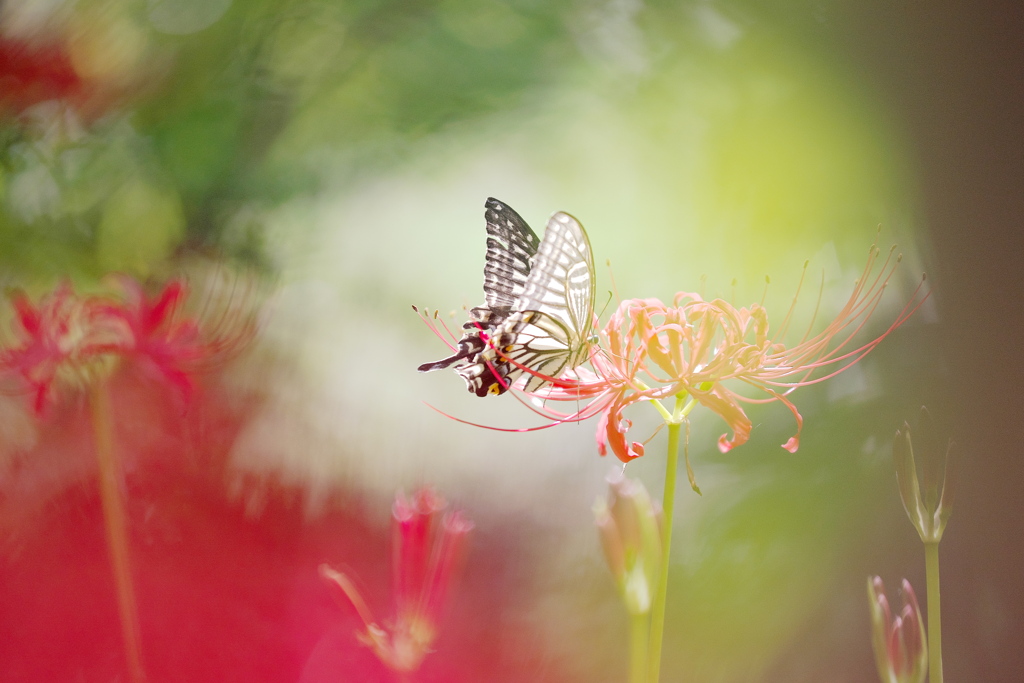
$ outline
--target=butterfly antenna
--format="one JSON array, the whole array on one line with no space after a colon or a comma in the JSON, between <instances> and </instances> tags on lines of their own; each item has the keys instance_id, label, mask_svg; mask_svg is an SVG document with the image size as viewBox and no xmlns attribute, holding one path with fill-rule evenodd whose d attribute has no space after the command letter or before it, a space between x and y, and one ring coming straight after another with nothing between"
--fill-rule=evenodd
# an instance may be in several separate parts
<instances>
[{"instance_id":1,"label":"butterfly antenna","mask_svg":"<svg viewBox=\"0 0 1024 683\"><path fill-rule=\"evenodd\" d=\"M608 294L608 298L601 310L601 312L597 315L598 321L604 314L608 306L611 302L613 295L613 291L609 290Z\"/></svg>"},{"instance_id":2,"label":"butterfly antenna","mask_svg":"<svg viewBox=\"0 0 1024 683\"><path fill-rule=\"evenodd\" d=\"M621 298L618 292L612 268L610 259L606 259L606 266L608 270L611 283L612 283L612 291L610 294L610 296L613 291L617 303L621 303Z\"/></svg>"},{"instance_id":3,"label":"butterfly antenna","mask_svg":"<svg viewBox=\"0 0 1024 683\"><path fill-rule=\"evenodd\" d=\"M602 355L611 362L613 358L622 361L631 367L635 364L633 360L620 354L613 354L603 347L595 345L594 348L596 352ZM598 375L602 375L599 371ZM593 366L593 361L590 362Z\"/></svg>"}]
</instances>

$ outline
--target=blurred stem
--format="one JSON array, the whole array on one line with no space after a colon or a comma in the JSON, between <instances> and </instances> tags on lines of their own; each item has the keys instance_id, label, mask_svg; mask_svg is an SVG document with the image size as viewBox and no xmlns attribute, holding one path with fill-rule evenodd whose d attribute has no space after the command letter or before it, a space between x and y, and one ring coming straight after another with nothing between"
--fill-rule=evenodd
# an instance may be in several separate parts
<instances>
[{"instance_id":1,"label":"blurred stem","mask_svg":"<svg viewBox=\"0 0 1024 683\"><path fill-rule=\"evenodd\" d=\"M647 663L649 636L649 613L631 614L631 652L630 683L646 683L647 677Z\"/></svg>"},{"instance_id":2,"label":"blurred stem","mask_svg":"<svg viewBox=\"0 0 1024 683\"><path fill-rule=\"evenodd\" d=\"M121 473L114 449L112 413L108 388L104 380L96 380L92 385L90 392L90 406L99 473L100 490L108 549L111 566L114 574L123 642L131 680L135 683L145 682L139 638L138 614L129 563L126 515L119 483Z\"/></svg>"},{"instance_id":3,"label":"blurred stem","mask_svg":"<svg viewBox=\"0 0 1024 683\"><path fill-rule=\"evenodd\" d=\"M942 683L943 679L941 645L941 620L938 542L926 542L925 547L927 594L928 644L929 654L929 683Z\"/></svg>"}]
</instances>

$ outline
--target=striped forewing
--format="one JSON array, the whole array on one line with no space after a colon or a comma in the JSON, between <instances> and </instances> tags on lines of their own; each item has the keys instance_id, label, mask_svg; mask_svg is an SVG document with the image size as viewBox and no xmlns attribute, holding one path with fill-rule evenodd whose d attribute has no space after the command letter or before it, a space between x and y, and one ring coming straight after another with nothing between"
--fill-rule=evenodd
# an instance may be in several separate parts
<instances>
[{"instance_id":1,"label":"striped forewing","mask_svg":"<svg viewBox=\"0 0 1024 683\"><path fill-rule=\"evenodd\" d=\"M487 347L486 340L507 318L514 304L523 293L533 259L537 252L540 241L528 224L509 206L494 198L488 198L485 204L485 219L487 235L487 248L484 272L485 303L469 310L469 319L463 326L464 331L452 355L437 361L422 364L417 368L421 373L448 367L456 363L474 369L465 377L469 389L479 395L487 395L491 386L500 384L489 367L478 356Z\"/></svg>"},{"instance_id":2,"label":"striped forewing","mask_svg":"<svg viewBox=\"0 0 1024 683\"><path fill-rule=\"evenodd\" d=\"M485 204L485 217L487 236L487 248L484 275L484 287L486 304L489 308L510 310L523 292L527 282L533 260L538 251L540 240L524 220L509 206L494 198L488 198Z\"/></svg>"}]
</instances>

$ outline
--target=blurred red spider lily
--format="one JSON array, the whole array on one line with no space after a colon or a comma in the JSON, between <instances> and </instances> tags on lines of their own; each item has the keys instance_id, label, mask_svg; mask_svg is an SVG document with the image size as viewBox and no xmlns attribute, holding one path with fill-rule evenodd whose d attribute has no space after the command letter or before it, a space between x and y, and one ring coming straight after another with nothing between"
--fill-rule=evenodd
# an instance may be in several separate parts
<instances>
[{"instance_id":1,"label":"blurred red spider lily","mask_svg":"<svg viewBox=\"0 0 1024 683\"><path fill-rule=\"evenodd\" d=\"M56 42L38 44L0 36L0 111L9 108L19 113L32 105L51 99L75 99L83 94L83 80L76 71L66 45Z\"/></svg>"},{"instance_id":2,"label":"blurred red spider lily","mask_svg":"<svg viewBox=\"0 0 1024 683\"><path fill-rule=\"evenodd\" d=\"M752 425L741 404L779 402L788 407L797 422L796 434L782 446L792 453L798 449L803 417L787 396L795 389L831 378L859 361L919 308L929 294L919 297L924 279L887 329L878 336L854 348L852 342L876 309L900 259L893 246L878 272L873 275L880 250L872 244L867 263L843 309L819 333L811 335L809 330L797 344L789 346L779 341L785 336L797 297L776 334L770 336L767 310L759 303L740 309L721 299L707 301L695 293L678 293L670 306L657 299L630 299L622 302L599 334L600 343L591 348L590 361L593 371L577 367L570 377L543 377L549 384L531 392L520 392L520 401L550 422L538 427L499 431L530 431L601 416L597 428L598 453L605 455L609 448L625 463L644 454L644 443L626 441L632 422L622 414L628 406L651 401L667 421L684 419L668 412L659 401L670 398L709 408L725 421L734 434L720 436L717 447L724 453L748 440ZM753 387L766 396L751 399L732 387L736 385ZM551 407L552 402L587 403L569 413ZM529 368L520 366L528 374L540 376Z\"/></svg>"},{"instance_id":3,"label":"blurred red spider lily","mask_svg":"<svg viewBox=\"0 0 1024 683\"><path fill-rule=\"evenodd\" d=\"M122 488L123 473L114 439L114 415L107 380L122 360L140 360L152 366L187 397L192 385L186 372L225 347L222 339L215 335L212 342L200 338L200 325L195 319L176 319L175 314L186 293L180 281L170 281L157 296L149 300L138 283L124 276L119 281L124 297L76 294L66 281L44 295L35 306L24 293L13 294L13 341L0 345L0 378L24 384L34 396L33 406L37 414L41 414L54 388L88 391L106 538L115 586L126 660L132 682L146 679L141 653L139 620L129 556L128 523Z\"/></svg>"},{"instance_id":4,"label":"blurred red spider lily","mask_svg":"<svg viewBox=\"0 0 1024 683\"><path fill-rule=\"evenodd\" d=\"M213 321L178 315L189 293L187 287L181 280L170 280L155 297L148 298L139 282L126 276L120 276L116 279L123 296L123 302L113 308L113 312L122 318L130 331L133 342L129 354L167 380L187 399L193 388L191 374L213 361L220 361L239 351L253 334L253 325L240 314L240 306Z\"/></svg>"},{"instance_id":5,"label":"blurred red spider lily","mask_svg":"<svg viewBox=\"0 0 1024 683\"><path fill-rule=\"evenodd\" d=\"M344 574L323 563L319 569L321 576L342 592L334 597L340 604L351 603L364 623L366 629L357 635L359 642L370 648L383 664L398 672L411 672L417 670L436 639L441 612L448 592L458 572L468 535L474 524L458 510L442 514L447 503L430 488L422 488L409 501L399 494L393 507L393 587L397 618L390 630L379 626L353 582Z\"/></svg>"},{"instance_id":6,"label":"blurred red spider lily","mask_svg":"<svg viewBox=\"0 0 1024 683\"><path fill-rule=\"evenodd\" d=\"M34 394L33 407L38 412L42 411L54 385L79 388L113 369L117 354L125 353L132 345L131 331L107 300L98 297L77 295L69 283L63 282L34 305L23 292L16 292L10 296L15 315L13 323L14 342L0 351L0 372L20 378Z\"/></svg>"},{"instance_id":7,"label":"blurred red spider lily","mask_svg":"<svg viewBox=\"0 0 1024 683\"><path fill-rule=\"evenodd\" d=\"M14 340L0 348L0 375L18 377L34 395L33 407L37 413L42 411L55 387L81 389L113 372L121 358L132 358L155 370L188 397L192 387L189 373L199 368L203 361L221 357L228 351L239 348L251 333L251 326L237 325L227 331L219 324L212 334L202 334L198 319L177 317L178 310L187 296L187 288L179 280L171 280L154 298L148 298L138 282L125 276L116 278L123 297L76 294L69 283L63 282L33 304L23 292L15 292L11 298L15 314L13 324Z\"/></svg>"}]
</instances>

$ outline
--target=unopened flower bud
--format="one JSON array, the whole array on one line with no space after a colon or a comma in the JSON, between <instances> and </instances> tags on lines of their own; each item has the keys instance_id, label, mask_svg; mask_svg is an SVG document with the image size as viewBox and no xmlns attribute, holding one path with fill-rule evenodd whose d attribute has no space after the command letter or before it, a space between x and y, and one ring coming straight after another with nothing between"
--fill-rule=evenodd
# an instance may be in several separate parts
<instances>
[{"instance_id":1,"label":"unopened flower bud","mask_svg":"<svg viewBox=\"0 0 1024 683\"><path fill-rule=\"evenodd\" d=\"M881 683L923 683L926 677L928 660L925 630L920 610L912 587L905 578L902 583L903 609L893 618L882 580L877 576L868 578L867 587L873 627L873 646Z\"/></svg>"},{"instance_id":2,"label":"unopened flower bud","mask_svg":"<svg viewBox=\"0 0 1024 683\"><path fill-rule=\"evenodd\" d=\"M939 543L952 509L956 463L951 441L947 445L944 453L934 435L934 426L926 409L923 406L915 439L917 443L917 459L911 436L911 426L905 422L903 428L897 431L893 443L893 453L901 499L909 517L924 543ZM918 478L918 460L921 467L921 479Z\"/></svg>"},{"instance_id":3,"label":"unopened flower bud","mask_svg":"<svg viewBox=\"0 0 1024 683\"><path fill-rule=\"evenodd\" d=\"M620 472L609 477L609 493L607 501L599 498L594 507L595 519L608 563L627 608L631 614L645 614L651 609L662 556L659 513L640 481L626 479Z\"/></svg>"}]
</instances>

